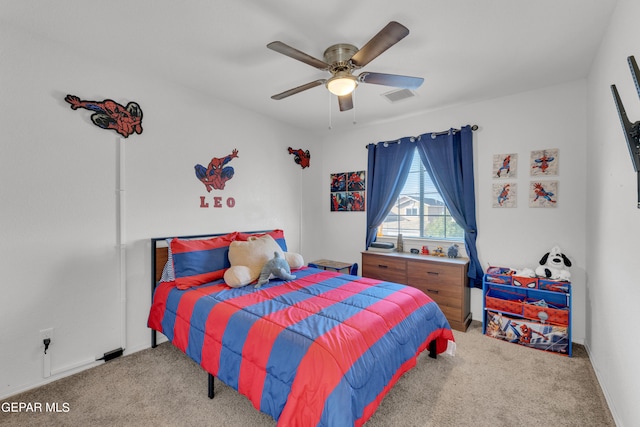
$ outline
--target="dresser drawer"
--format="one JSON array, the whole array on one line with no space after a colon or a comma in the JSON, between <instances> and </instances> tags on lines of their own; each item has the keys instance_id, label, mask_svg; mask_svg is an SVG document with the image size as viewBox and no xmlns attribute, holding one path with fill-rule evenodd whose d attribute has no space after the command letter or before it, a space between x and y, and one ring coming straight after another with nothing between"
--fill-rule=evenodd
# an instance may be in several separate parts
<instances>
[{"instance_id":1,"label":"dresser drawer","mask_svg":"<svg viewBox=\"0 0 640 427\"><path fill-rule=\"evenodd\" d=\"M453 295L460 296L462 292L462 277L463 270L462 266L441 264L442 263L434 263L414 261L408 261L407 268L408 284L415 286L428 286L430 288L444 292L452 293Z\"/></svg>"},{"instance_id":2,"label":"dresser drawer","mask_svg":"<svg viewBox=\"0 0 640 427\"><path fill-rule=\"evenodd\" d=\"M463 282L461 278L463 270L462 266L431 262L408 261L407 268L408 284L421 290L435 300L439 305L457 308L462 308L463 292Z\"/></svg>"},{"instance_id":3,"label":"dresser drawer","mask_svg":"<svg viewBox=\"0 0 640 427\"><path fill-rule=\"evenodd\" d=\"M403 253L374 253L368 252L362 252L362 275L369 278L409 285L421 290L436 302L448 320L452 328L465 332L471 322L470 301L470 293L467 275L468 262L461 259L453 259Z\"/></svg>"},{"instance_id":4,"label":"dresser drawer","mask_svg":"<svg viewBox=\"0 0 640 427\"><path fill-rule=\"evenodd\" d=\"M407 270L407 262L405 259L373 254L362 254L363 265L362 276L385 281L395 282L403 284L407 284L406 268Z\"/></svg>"},{"instance_id":5,"label":"dresser drawer","mask_svg":"<svg viewBox=\"0 0 640 427\"><path fill-rule=\"evenodd\" d=\"M434 299L449 322L451 327L455 329L466 331L466 327L461 327L462 324L464 324L464 314L461 308L455 307L451 307L439 302ZM461 320L457 319L463 319Z\"/></svg>"}]
</instances>

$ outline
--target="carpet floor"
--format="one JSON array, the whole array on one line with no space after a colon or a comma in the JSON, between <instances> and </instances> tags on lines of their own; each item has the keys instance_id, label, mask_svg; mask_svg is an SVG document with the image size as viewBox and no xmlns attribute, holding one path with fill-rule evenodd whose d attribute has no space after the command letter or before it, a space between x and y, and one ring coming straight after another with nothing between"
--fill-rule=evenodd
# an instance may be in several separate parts
<instances>
[{"instance_id":1,"label":"carpet floor","mask_svg":"<svg viewBox=\"0 0 640 427\"><path fill-rule=\"evenodd\" d=\"M402 377L382 402L365 427L516 426L520 427L548 425L559 426L615 426L614 422L584 347L574 344L572 358L527 348L482 336L480 322L474 322L466 333L454 331L457 347L455 356L443 354L435 360L424 354L420 356L417 366ZM1 402L0 426L226 426L231 427L276 426L272 418L255 410L248 400L216 379L214 400L207 399L207 375L200 367L170 344L165 344L116 359L99 366L11 397ZM11 412L11 404L31 404L34 409L40 404L42 412Z\"/></svg>"}]
</instances>

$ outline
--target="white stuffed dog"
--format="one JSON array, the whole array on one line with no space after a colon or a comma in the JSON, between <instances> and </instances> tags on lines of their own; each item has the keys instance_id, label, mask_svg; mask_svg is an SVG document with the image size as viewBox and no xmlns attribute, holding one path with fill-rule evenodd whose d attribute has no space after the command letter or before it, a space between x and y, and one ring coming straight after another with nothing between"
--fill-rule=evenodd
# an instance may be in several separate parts
<instances>
[{"instance_id":1,"label":"white stuffed dog","mask_svg":"<svg viewBox=\"0 0 640 427\"><path fill-rule=\"evenodd\" d=\"M562 252L558 246L554 246L551 250L542 257L539 263L540 264L535 271L537 276L553 280L570 281L571 273L565 268L571 267L572 263Z\"/></svg>"}]
</instances>

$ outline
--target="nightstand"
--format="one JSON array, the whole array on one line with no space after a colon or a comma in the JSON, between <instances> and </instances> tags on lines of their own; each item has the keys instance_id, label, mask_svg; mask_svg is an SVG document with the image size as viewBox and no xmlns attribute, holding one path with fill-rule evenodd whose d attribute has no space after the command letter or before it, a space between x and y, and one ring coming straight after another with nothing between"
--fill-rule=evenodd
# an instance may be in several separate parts
<instances>
[{"instance_id":1,"label":"nightstand","mask_svg":"<svg viewBox=\"0 0 640 427\"><path fill-rule=\"evenodd\" d=\"M324 259L309 262L309 266L313 266L318 268L334 270L338 272L345 270L347 270L343 273L357 275L357 264L352 263L348 263L330 260Z\"/></svg>"}]
</instances>

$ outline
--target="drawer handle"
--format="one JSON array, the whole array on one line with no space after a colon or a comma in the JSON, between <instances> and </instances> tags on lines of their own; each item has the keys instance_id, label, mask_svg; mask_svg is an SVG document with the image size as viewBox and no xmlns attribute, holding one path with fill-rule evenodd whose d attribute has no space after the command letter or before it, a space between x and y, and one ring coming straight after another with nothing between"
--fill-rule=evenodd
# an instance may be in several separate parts
<instances>
[{"instance_id":1,"label":"drawer handle","mask_svg":"<svg viewBox=\"0 0 640 427\"><path fill-rule=\"evenodd\" d=\"M439 292L439 290L429 289L427 289L427 291L433 293L438 294Z\"/></svg>"},{"instance_id":2,"label":"drawer handle","mask_svg":"<svg viewBox=\"0 0 640 427\"><path fill-rule=\"evenodd\" d=\"M439 275L439 274L438 272L434 272L431 271L427 272L427 274L432 275Z\"/></svg>"},{"instance_id":3,"label":"drawer handle","mask_svg":"<svg viewBox=\"0 0 640 427\"><path fill-rule=\"evenodd\" d=\"M378 267L381 268L388 268L388 266L386 265L378 264Z\"/></svg>"}]
</instances>

